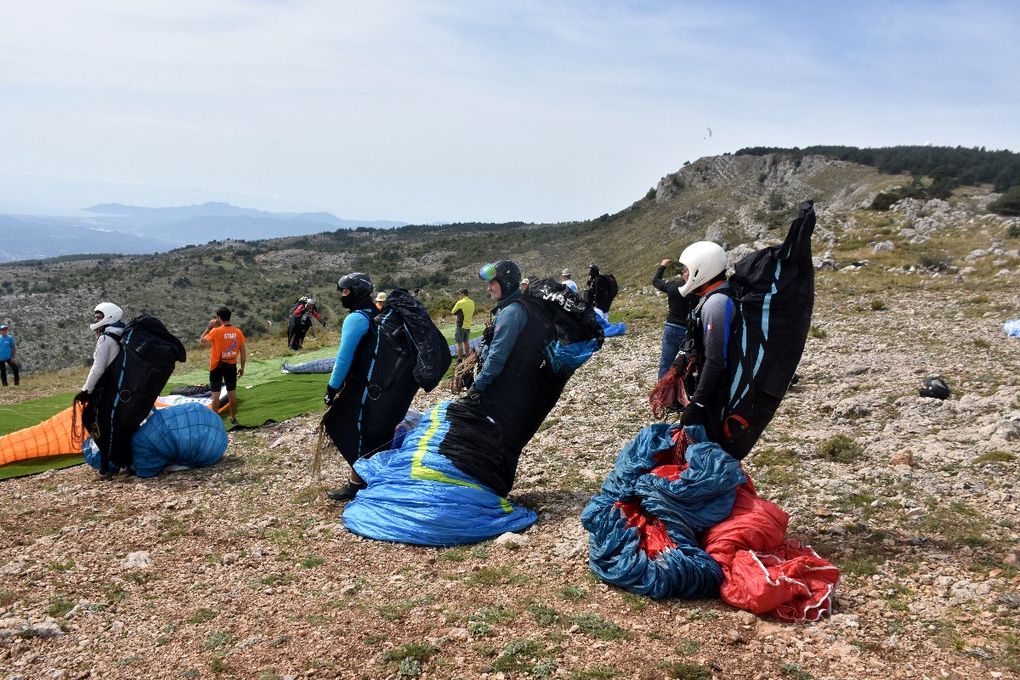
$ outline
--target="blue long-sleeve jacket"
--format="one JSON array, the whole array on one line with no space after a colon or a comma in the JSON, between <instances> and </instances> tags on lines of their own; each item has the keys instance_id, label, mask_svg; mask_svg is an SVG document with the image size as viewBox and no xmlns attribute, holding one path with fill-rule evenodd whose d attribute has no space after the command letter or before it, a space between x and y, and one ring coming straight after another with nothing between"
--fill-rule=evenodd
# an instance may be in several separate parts
<instances>
[{"instance_id":1,"label":"blue long-sleeve jacket","mask_svg":"<svg viewBox=\"0 0 1020 680\"><path fill-rule=\"evenodd\" d=\"M371 321L368 315L359 311L353 311L345 317L341 329L341 338L334 367L328 383L331 388L338 389L342 386L352 363L356 349L360 341L369 331Z\"/></svg>"},{"instance_id":2,"label":"blue long-sleeve jacket","mask_svg":"<svg viewBox=\"0 0 1020 680\"><path fill-rule=\"evenodd\" d=\"M517 290L507 297L505 305L498 312L494 320L494 333L493 338L487 349L480 358L482 362L482 369L475 378L473 385L476 390L484 391L501 372L528 320L528 315L523 303L515 303L515 299L521 296L521 292Z\"/></svg>"}]
</instances>

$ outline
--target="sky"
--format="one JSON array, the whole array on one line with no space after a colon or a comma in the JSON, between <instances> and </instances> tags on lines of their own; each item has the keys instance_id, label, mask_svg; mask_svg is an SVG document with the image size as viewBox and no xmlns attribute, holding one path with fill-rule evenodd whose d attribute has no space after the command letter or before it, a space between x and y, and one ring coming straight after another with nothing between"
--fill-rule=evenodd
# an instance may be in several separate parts
<instances>
[{"instance_id":1,"label":"sky","mask_svg":"<svg viewBox=\"0 0 1020 680\"><path fill-rule=\"evenodd\" d=\"M1020 15L1014 1L798 2L515 0L173 0L7 2L0 28L0 212L68 214L100 201L162 207L216 201L273 211L326 211L348 219L389 219L411 222L496 221L556 222L591 218L625 208L685 162L753 146L934 144L1020 151Z\"/></svg>"}]
</instances>

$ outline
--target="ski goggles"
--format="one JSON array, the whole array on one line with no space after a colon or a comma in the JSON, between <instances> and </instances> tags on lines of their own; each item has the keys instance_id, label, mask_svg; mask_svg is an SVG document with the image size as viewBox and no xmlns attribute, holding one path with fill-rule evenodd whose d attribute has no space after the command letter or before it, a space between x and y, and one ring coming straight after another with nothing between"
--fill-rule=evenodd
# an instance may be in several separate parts
<instances>
[{"instance_id":1,"label":"ski goggles","mask_svg":"<svg viewBox=\"0 0 1020 680\"><path fill-rule=\"evenodd\" d=\"M490 282L496 278L497 273L495 264L491 263L482 266L479 271L479 276L482 281Z\"/></svg>"}]
</instances>

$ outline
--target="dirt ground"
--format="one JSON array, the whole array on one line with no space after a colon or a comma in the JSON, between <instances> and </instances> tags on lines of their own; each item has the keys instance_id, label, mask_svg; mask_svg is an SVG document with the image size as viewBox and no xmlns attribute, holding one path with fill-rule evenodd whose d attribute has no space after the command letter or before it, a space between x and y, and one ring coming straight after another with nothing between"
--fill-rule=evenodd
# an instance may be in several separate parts
<instances>
[{"instance_id":1,"label":"dirt ground","mask_svg":"<svg viewBox=\"0 0 1020 680\"><path fill-rule=\"evenodd\" d=\"M316 440L313 417L232 433L226 458L215 468L103 482L86 465L0 483L0 676L7 678L518 678L1020 678L1020 483L1020 345L1003 335L999 308L947 304L944 288L884 291L880 306L841 284L853 272L836 272L820 289L814 325L796 386L745 467L762 493L791 514L790 532L843 569L834 614L816 625L790 625L738 611L717 600L653 602L598 582L587 569L587 537L578 515L610 470L621 446L652 420L646 401L656 367L661 327L636 313L627 336L614 338L578 373L522 457L513 499L539 512L520 545L484 544L438 549L368 541L345 531L337 506L321 492L342 482L346 470L335 451L327 455L321 483L308 472ZM945 402L916 396L922 377L937 373L946 377L954 394ZM996 302L1020 310L1020 291ZM638 309L657 301L650 297L620 302ZM415 402L422 408L444 397L438 391Z\"/></svg>"}]
</instances>

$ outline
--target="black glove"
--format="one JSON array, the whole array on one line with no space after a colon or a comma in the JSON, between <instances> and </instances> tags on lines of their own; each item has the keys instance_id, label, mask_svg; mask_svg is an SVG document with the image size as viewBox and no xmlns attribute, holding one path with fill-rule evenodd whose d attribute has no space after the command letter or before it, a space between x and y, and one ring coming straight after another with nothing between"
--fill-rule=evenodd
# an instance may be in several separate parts
<instances>
[{"instance_id":1,"label":"black glove","mask_svg":"<svg viewBox=\"0 0 1020 680\"><path fill-rule=\"evenodd\" d=\"M482 392L478 390L472 385L468 390L464 397L461 398L462 401L473 404L477 404L481 401Z\"/></svg>"},{"instance_id":2,"label":"black glove","mask_svg":"<svg viewBox=\"0 0 1020 680\"><path fill-rule=\"evenodd\" d=\"M682 422L684 426L693 425L705 425L707 418L706 408L702 404L691 402L684 409L682 413Z\"/></svg>"},{"instance_id":3,"label":"black glove","mask_svg":"<svg viewBox=\"0 0 1020 680\"><path fill-rule=\"evenodd\" d=\"M89 399L89 392L82 390L76 394L73 400L75 402L85 404Z\"/></svg>"},{"instance_id":4,"label":"black glove","mask_svg":"<svg viewBox=\"0 0 1020 680\"><path fill-rule=\"evenodd\" d=\"M336 397L339 392L339 389L332 388L331 386L327 385L327 391L323 399L326 406L331 406Z\"/></svg>"}]
</instances>

